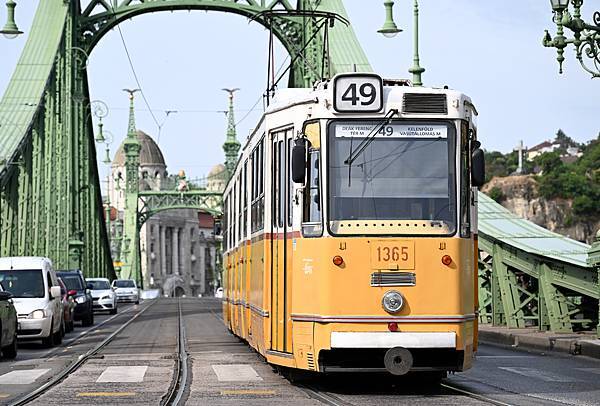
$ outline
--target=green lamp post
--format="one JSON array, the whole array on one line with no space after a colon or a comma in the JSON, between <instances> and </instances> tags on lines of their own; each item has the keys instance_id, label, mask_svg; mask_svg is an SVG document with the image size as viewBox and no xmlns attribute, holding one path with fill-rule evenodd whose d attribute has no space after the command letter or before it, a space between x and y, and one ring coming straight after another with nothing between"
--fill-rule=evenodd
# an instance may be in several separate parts
<instances>
[{"instance_id":1,"label":"green lamp post","mask_svg":"<svg viewBox=\"0 0 600 406\"><path fill-rule=\"evenodd\" d=\"M19 30L15 22L14 14L16 3L12 0L7 0L6 6L7 8L7 21L0 33L4 35L8 39L14 39L19 35L24 33Z\"/></svg>"},{"instance_id":2,"label":"green lamp post","mask_svg":"<svg viewBox=\"0 0 600 406\"><path fill-rule=\"evenodd\" d=\"M422 86L422 75L426 70L420 65L419 48L419 9L418 0L414 0L414 49L413 66L408 70L413 76L413 86ZM393 6L394 2L390 0L384 1L384 6L386 10L386 19L382 28L377 31L387 37L393 37L403 30L397 27L393 20Z\"/></svg>"},{"instance_id":3,"label":"green lamp post","mask_svg":"<svg viewBox=\"0 0 600 406\"><path fill-rule=\"evenodd\" d=\"M565 60L564 54L565 50L569 45L573 45L576 57L583 69L589 73L593 78L600 77L600 12L596 11L593 16L593 24L586 23L581 17L581 9L583 5L583 0L549 0L554 14L553 21L557 27L556 34L553 38L546 29L542 42L545 47L552 47L557 49L557 61L559 65L559 73L563 74L563 64ZM565 28L569 29L573 34L572 38L565 37ZM572 4L573 10L573 14L568 10Z\"/></svg>"}]
</instances>

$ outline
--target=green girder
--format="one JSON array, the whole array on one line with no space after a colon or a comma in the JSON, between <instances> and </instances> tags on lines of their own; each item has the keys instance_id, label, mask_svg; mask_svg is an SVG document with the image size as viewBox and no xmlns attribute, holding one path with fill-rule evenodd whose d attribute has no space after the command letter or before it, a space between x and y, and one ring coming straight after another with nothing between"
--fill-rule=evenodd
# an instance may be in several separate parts
<instances>
[{"instance_id":1,"label":"green girder","mask_svg":"<svg viewBox=\"0 0 600 406\"><path fill-rule=\"evenodd\" d=\"M494 325L505 325L511 328L520 328L536 326L541 330L548 330L556 332L570 332L581 329L590 329L598 324L598 308L590 302L600 298L600 292L598 282L598 273L589 268L585 268L527 253L498 241L492 236L479 234L479 254L479 319L481 323L490 323Z\"/></svg>"},{"instance_id":2,"label":"green girder","mask_svg":"<svg viewBox=\"0 0 600 406\"><path fill-rule=\"evenodd\" d=\"M315 81L320 80L322 71L329 72L330 67L332 74L352 70L353 64L366 72L372 70L364 53L351 29L338 20L329 33L331 44L344 42L346 54L332 54L330 60L323 59L324 46L322 34L328 24L326 13L334 13L345 19L346 14L341 0L298 0L295 8L290 0L157 0L153 1L143 0L91 0L82 8L80 22L81 45L89 54L107 32L123 21L142 14L164 11L187 10L217 11L242 15L270 29L286 49L293 61L289 85L293 87L311 87ZM313 15L301 14L306 11Z\"/></svg>"},{"instance_id":3,"label":"green girder","mask_svg":"<svg viewBox=\"0 0 600 406\"><path fill-rule=\"evenodd\" d=\"M140 202L138 206L138 229L152 216L162 211L177 209L186 209L190 208L199 210L210 214L215 217L222 215L222 194L201 190L199 191L192 191L182 192L172 191L150 192L139 192L139 198Z\"/></svg>"}]
</instances>

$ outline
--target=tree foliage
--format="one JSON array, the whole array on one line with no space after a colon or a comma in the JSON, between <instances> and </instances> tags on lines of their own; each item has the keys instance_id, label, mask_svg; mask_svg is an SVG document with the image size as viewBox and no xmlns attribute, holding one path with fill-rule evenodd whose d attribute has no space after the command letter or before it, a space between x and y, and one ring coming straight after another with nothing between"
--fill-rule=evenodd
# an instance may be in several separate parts
<instances>
[{"instance_id":1,"label":"tree foliage","mask_svg":"<svg viewBox=\"0 0 600 406\"><path fill-rule=\"evenodd\" d=\"M535 162L542 170L538 180L540 194L546 198L562 198L573 199L573 214L579 217L592 217L600 215L600 139L596 139L583 147L583 155L575 162L571 164L565 164L560 159L560 151L549 152L536 157Z\"/></svg>"},{"instance_id":2,"label":"tree foliage","mask_svg":"<svg viewBox=\"0 0 600 406\"><path fill-rule=\"evenodd\" d=\"M598 138L584 145L575 142L561 130L557 131L556 139L560 144L560 148L552 152L548 152L537 156L533 162L524 160L524 173L532 173L535 166L539 171L537 178L540 196L549 199L560 198L573 199L573 215L579 218L597 218L600 214L600 133ZM511 175L516 171L518 164L518 156L516 150L506 155L496 151L485 151L486 171L486 182L495 176L503 177ZM562 161L561 157L569 147L579 147L583 155L574 162L567 164ZM494 200L499 201L503 198L502 191L492 187L490 194Z\"/></svg>"}]
</instances>

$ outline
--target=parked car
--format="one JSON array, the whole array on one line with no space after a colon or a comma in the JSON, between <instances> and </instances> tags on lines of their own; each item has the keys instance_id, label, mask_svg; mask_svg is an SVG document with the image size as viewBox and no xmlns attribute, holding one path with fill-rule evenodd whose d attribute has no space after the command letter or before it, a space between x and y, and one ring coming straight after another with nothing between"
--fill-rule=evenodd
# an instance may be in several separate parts
<instances>
[{"instance_id":1,"label":"parked car","mask_svg":"<svg viewBox=\"0 0 600 406\"><path fill-rule=\"evenodd\" d=\"M117 296L111 287L109 280L105 278L88 278L86 280L89 285L93 300L93 306L94 310L108 310L112 314L116 314L118 309L117 304Z\"/></svg>"},{"instance_id":2,"label":"parked car","mask_svg":"<svg viewBox=\"0 0 600 406\"><path fill-rule=\"evenodd\" d=\"M18 329L17 333L20 340L34 340L41 339L45 345L50 346L62 343L63 331L63 311L61 294L57 276L54 270L50 259L43 257L6 257L0 259L0 283L4 290L11 293L14 306L17 312L18 324Z\"/></svg>"},{"instance_id":3,"label":"parked car","mask_svg":"<svg viewBox=\"0 0 600 406\"><path fill-rule=\"evenodd\" d=\"M135 304L139 304L139 293L137 285L135 281L131 279L117 279L112 282L112 286L117 296L117 300L120 301L134 302Z\"/></svg>"},{"instance_id":4,"label":"parked car","mask_svg":"<svg viewBox=\"0 0 600 406\"><path fill-rule=\"evenodd\" d=\"M0 285L0 347L3 357L13 359L17 356L17 328L18 330L17 314L12 299L12 294L3 290Z\"/></svg>"},{"instance_id":5,"label":"parked car","mask_svg":"<svg viewBox=\"0 0 600 406\"><path fill-rule=\"evenodd\" d=\"M58 280L61 290L61 295L63 306L63 312L64 332L70 332L74 330L74 322L75 302L72 296L68 295L66 286L59 276Z\"/></svg>"},{"instance_id":6,"label":"parked car","mask_svg":"<svg viewBox=\"0 0 600 406\"><path fill-rule=\"evenodd\" d=\"M90 326L94 324L93 303L92 296L83 276L83 273L79 270L71 270L67 271L58 271L57 275L62 279L66 286L68 295L73 297L76 305L75 307L74 318L75 321L81 321L83 326Z\"/></svg>"}]
</instances>

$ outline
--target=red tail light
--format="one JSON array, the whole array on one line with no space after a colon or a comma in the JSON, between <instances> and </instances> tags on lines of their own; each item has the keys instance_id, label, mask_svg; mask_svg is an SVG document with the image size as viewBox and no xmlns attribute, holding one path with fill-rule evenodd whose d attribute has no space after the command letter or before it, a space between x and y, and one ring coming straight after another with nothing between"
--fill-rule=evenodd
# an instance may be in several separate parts
<instances>
[{"instance_id":1,"label":"red tail light","mask_svg":"<svg viewBox=\"0 0 600 406\"><path fill-rule=\"evenodd\" d=\"M341 266L344 262L343 258L341 256L337 255L333 257L333 264L337 266Z\"/></svg>"},{"instance_id":2,"label":"red tail light","mask_svg":"<svg viewBox=\"0 0 600 406\"><path fill-rule=\"evenodd\" d=\"M451 263L452 265L453 259L448 255L444 255L441 260L444 265L449 266Z\"/></svg>"},{"instance_id":3,"label":"red tail light","mask_svg":"<svg viewBox=\"0 0 600 406\"><path fill-rule=\"evenodd\" d=\"M397 332L398 330L398 323L394 322L390 322L389 324L388 322L388 328L390 332Z\"/></svg>"}]
</instances>

